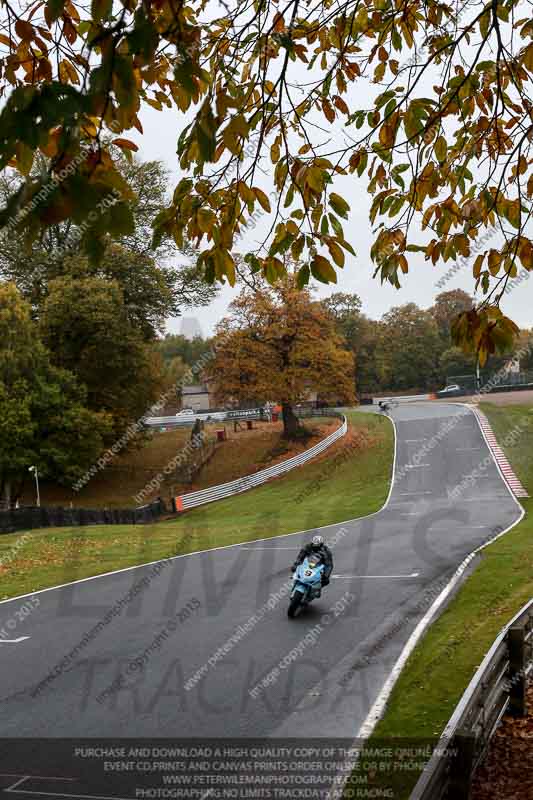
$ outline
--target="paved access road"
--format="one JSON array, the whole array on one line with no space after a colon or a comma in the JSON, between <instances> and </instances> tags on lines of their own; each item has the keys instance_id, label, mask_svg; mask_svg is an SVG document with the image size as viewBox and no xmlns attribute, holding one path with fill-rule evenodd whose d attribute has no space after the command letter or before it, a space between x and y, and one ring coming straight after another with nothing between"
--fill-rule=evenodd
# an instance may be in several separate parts
<instances>
[{"instance_id":1,"label":"paved access road","mask_svg":"<svg viewBox=\"0 0 533 800\"><path fill-rule=\"evenodd\" d=\"M27 608L31 598L0 604L0 629L16 618L12 638L30 636L24 641L1 644L1 728L3 737L355 737L414 628L466 555L520 518L520 510L491 459L474 415L456 404L402 404L392 412L397 432L396 475L387 507L373 516L321 530L327 541L332 541L335 563L333 579L321 598L296 620L286 618L287 596L279 597L289 577L288 567L299 547L310 539L310 531L183 557L167 562L156 575L153 565L122 572L35 595L35 607ZM35 765L6 770L17 777L0 777L0 789L15 785L19 775L37 775ZM25 780L11 790L29 798L35 796L38 785ZM449 493L481 464L478 477L452 498ZM22 605L27 605L25 620L19 620ZM105 619L112 608L116 615Z\"/></svg>"}]
</instances>

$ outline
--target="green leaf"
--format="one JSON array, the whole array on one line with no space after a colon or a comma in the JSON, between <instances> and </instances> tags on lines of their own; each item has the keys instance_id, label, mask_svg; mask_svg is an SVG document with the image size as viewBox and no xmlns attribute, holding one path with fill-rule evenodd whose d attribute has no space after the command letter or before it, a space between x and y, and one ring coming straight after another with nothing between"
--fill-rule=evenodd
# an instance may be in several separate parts
<instances>
[{"instance_id":1,"label":"green leaf","mask_svg":"<svg viewBox=\"0 0 533 800\"><path fill-rule=\"evenodd\" d=\"M336 235L340 239L344 239L344 234L342 226L339 220L331 213L329 213L328 216L331 223L333 229Z\"/></svg>"},{"instance_id":2,"label":"green leaf","mask_svg":"<svg viewBox=\"0 0 533 800\"><path fill-rule=\"evenodd\" d=\"M275 285L278 278L278 273L276 268L272 260L273 259L268 259L266 263L265 270L265 276L267 281L271 286Z\"/></svg>"},{"instance_id":3,"label":"green leaf","mask_svg":"<svg viewBox=\"0 0 533 800\"><path fill-rule=\"evenodd\" d=\"M488 35L489 27L492 21L492 13L490 9L487 9L481 16L479 20L479 26L481 34L484 38Z\"/></svg>"},{"instance_id":4,"label":"green leaf","mask_svg":"<svg viewBox=\"0 0 533 800\"><path fill-rule=\"evenodd\" d=\"M250 267L252 273L255 274L262 270L261 263L257 257L254 253L248 253L244 258L244 260Z\"/></svg>"},{"instance_id":5,"label":"green leaf","mask_svg":"<svg viewBox=\"0 0 533 800\"><path fill-rule=\"evenodd\" d=\"M186 195L190 193L193 187L193 180L189 178L182 178L176 188L173 195L173 204L177 206Z\"/></svg>"},{"instance_id":6,"label":"green leaf","mask_svg":"<svg viewBox=\"0 0 533 800\"><path fill-rule=\"evenodd\" d=\"M297 276L297 288L301 289L308 284L310 277L310 270L307 264L301 267L298 271Z\"/></svg>"},{"instance_id":7,"label":"green leaf","mask_svg":"<svg viewBox=\"0 0 533 800\"><path fill-rule=\"evenodd\" d=\"M401 51L402 47L402 40L400 35L396 27L393 28L391 40L393 46L396 51Z\"/></svg>"},{"instance_id":8,"label":"green leaf","mask_svg":"<svg viewBox=\"0 0 533 800\"><path fill-rule=\"evenodd\" d=\"M380 108L388 102L395 97L395 92L392 90L388 90L377 97L375 101L376 108Z\"/></svg>"},{"instance_id":9,"label":"green leaf","mask_svg":"<svg viewBox=\"0 0 533 800\"><path fill-rule=\"evenodd\" d=\"M356 257L356 253L351 244L342 238L341 238L339 242L342 247L348 252L355 257Z\"/></svg>"},{"instance_id":10,"label":"green leaf","mask_svg":"<svg viewBox=\"0 0 533 800\"><path fill-rule=\"evenodd\" d=\"M302 235L294 241L291 246L291 254L294 260L298 261L303 251L305 243L305 237Z\"/></svg>"},{"instance_id":11,"label":"green leaf","mask_svg":"<svg viewBox=\"0 0 533 800\"><path fill-rule=\"evenodd\" d=\"M116 79L114 83L115 91L119 104L128 107L133 105L137 95L137 87L133 67L133 63L132 58L115 53L113 59L113 72Z\"/></svg>"},{"instance_id":12,"label":"green leaf","mask_svg":"<svg viewBox=\"0 0 533 800\"><path fill-rule=\"evenodd\" d=\"M361 154L361 156L358 167L357 168L357 173L360 178L366 168L368 161L368 153L369 152L365 151Z\"/></svg>"},{"instance_id":13,"label":"green leaf","mask_svg":"<svg viewBox=\"0 0 533 800\"><path fill-rule=\"evenodd\" d=\"M151 59L155 52L159 39L158 33L151 22L147 17L142 5L135 14L135 24L133 29L127 36L129 50L133 53L140 54L147 62Z\"/></svg>"},{"instance_id":14,"label":"green leaf","mask_svg":"<svg viewBox=\"0 0 533 800\"><path fill-rule=\"evenodd\" d=\"M52 22L56 21L62 15L64 10L65 0L48 0L46 6L49 12L50 18Z\"/></svg>"},{"instance_id":15,"label":"green leaf","mask_svg":"<svg viewBox=\"0 0 533 800\"><path fill-rule=\"evenodd\" d=\"M108 230L110 234L118 236L131 235L135 230L135 223L132 211L127 204L119 202L109 209L109 223Z\"/></svg>"},{"instance_id":16,"label":"green leaf","mask_svg":"<svg viewBox=\"0 0 533 800\"><path fill-rule=\"evenodd\" d=\"M330 193L328 200L330 205L336 213L343 218L347 219L350 208L349 204L339 195L335 193Z\"/></svg>"},{"instance_id":17,"label":"green leaf","mask_svg":"<svg viewBox=\"0 0 533 800\"><path fill-rule=\"evenodd\" d=\"M287 192L284 204L284 208L287 208L291 206L294 200L295 191L294 186L294 184L291 184L291 185ZM290 216L294 216L294 212L293 214Z\"/></svg>"},{"instance_id":18,"label":"green leaf","mask_svg":"<svg viewBox=\"0 0 533 800\"><path fill-rule=\"evenodd\" d=\"M99 22L107 18L111 13L113 1L111 0L92 0L91 7L91 14L94 21Z\"/></svg>"},{"instance_id":19,"label":"green leaf","mask_svg":"<svg viewBox=\"0 0 533 800\"><path fill-rule=\"evenodd\" d=\"M495 72L495 62L490 60L486 60L484 61L478 62L475 68L477 72L486 72L484 71Z\"/></svg>"},{"instance_id":20,"label":"green leaf","mask_svg":"<svg viewBox=\"0 0 533 800\"><path fill-rule=\"evenodd\" d=\"M85 250L89 258L90 263L93 265L99 265L105 252L106 246L103 237L96 235L94 228L92 228L84 238Z\"/></svg>"},{"instance_id":21,"label":"green leaf","mask_svg":"<svg viewBox=\"0 0 533 800\"><path fill-rule=\"evenodd\" d=\"M216 147L216 126L214 117L208 102L203 107L198 120L194 128L195 133L199 148L202 162L214 162Z\"/></svg>"},{"instance_id":22,"label":"green leaf","mask_svg":"<svg viewBox=\"0 0 533 800\"><path fill-rule=\"evenodd\" d=\"M312 261L311 266L311 270L312 274L316 279L325 284L337 282L337 276L334 269L326 258L320 255L316 255Z\"/></svg>"},{"instance_id":23,"label":"green leaf","mask_svg":"<svg viewBox=\"0 0 533 800\"><path fill-rule=\"evenodd\" d=\"M193 62L190 58L186 58L179 61L174 71L174 75L178 86L184 90L189 95L193 95L196 90L196 85L194 78L195 71Z\"/></svg>"},{"instance_id":24,"label":"green leaf","mask_svg":"<svg viewBox=\"0 0 533 800\"><path fill-rule=\"evenodd\" d=\"M16 155L18 170L25 176L29 176L33 162L34 154L33 150L22 143L18 143L16 146Z\"/></svg>"},{"instance_id":25,"label":"green leaf","mask_svg":"<svg viewBox=\"0 0 533 800\"><path fill-rule=\"evenodd\" d=\"M447 145L446 140L443 136L439 136L436 141L434 147L434 151L438 161L442 163L446 160L447 154Z\"/></svg>"}]
</instances>

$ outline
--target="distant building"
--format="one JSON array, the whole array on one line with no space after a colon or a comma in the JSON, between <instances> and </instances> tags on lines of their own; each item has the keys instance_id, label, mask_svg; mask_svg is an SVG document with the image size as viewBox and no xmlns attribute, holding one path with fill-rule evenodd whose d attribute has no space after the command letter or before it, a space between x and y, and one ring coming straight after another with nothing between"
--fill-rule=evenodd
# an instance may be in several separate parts
<instances>
[{"instance_id":1,"label":"distant building","mask_svg":"<svg viewBox=\"0 0 533 800\"><path fill-rule=\"evenodd\" d=\"M197 337L203 337L203 333L199 321L196 317L183 317L181 321L180 333L185 339L191 340Z\"/></svg>"},{"instance_id":2,"label":"distant building","mask_svg":"<svg viewBox=\"0 0 533 800\"><path fill-rule=\"evenodd\" d=\"M204 382L181 387L181 409L189 408L196 412L201 412L213 410L219 410L223 408L255 408L265 404L264 402L254 401L240 403L236 400L229 400L225 403L216 403L216 387L214 383ZM311 406L316 406L321 405L317 392L309 388L303 401L296 405Z\"/></svg>"},{"instance_id":3,"label":"distant building","mask_svg":"<svg viewBox=\"0 0 533 800\"><path fill-rule=\"evenodd\" d=\"M194 412L211 410L214 406L213 397L206 384L193 384L195 385L185 386L182 389L182 408L191 408Z\"/></svg>"}]
</instances>

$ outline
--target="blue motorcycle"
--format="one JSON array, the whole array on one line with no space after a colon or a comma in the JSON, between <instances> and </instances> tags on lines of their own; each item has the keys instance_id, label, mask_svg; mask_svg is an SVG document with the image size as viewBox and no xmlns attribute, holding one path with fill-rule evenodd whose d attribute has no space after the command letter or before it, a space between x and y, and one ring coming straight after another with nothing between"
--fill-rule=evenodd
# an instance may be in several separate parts
<instances>
[{"instance_id":1,"label":"blue motorcycle","mask_svg":"<svg viewBox=\"0 0 533 800\"><path fill-rule=\"evenodd\" d=\"M287 614L289 618L294 618L304 606L311 602L314 598L319 597L321 593L321 588L322 576L325 566L317 556L312 555L305 558L303 562L298 566L293 576L294 582L291 592L289 605Z\"/></svg>"}]
</instances>

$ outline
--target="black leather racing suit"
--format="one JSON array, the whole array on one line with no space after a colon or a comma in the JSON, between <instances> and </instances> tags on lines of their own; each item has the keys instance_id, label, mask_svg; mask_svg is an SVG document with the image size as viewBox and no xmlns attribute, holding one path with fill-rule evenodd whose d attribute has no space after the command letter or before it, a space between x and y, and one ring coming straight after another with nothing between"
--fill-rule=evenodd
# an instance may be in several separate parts
<instances>
[{"instance_id":1,"label":"black leather racing suit","mask_svg":"<svg viewBox=\"0 0 533 800\"><path fill-rule=\"evenodd\" d=\"M292 571L294 571L298 565L302 563L304 559L312 554L318 555L321 559L325 566L322 577L322 585L325 586L329 584L329 580L333 567L333 557L330 549L326 544L315 545L311 542L301 549L294 564L293 563Z\"/></svg>"}]
</instances>

